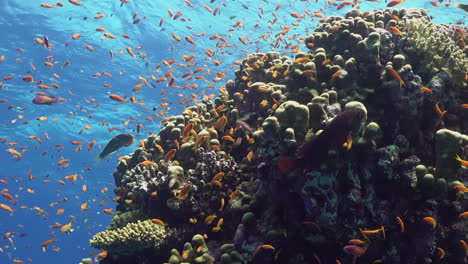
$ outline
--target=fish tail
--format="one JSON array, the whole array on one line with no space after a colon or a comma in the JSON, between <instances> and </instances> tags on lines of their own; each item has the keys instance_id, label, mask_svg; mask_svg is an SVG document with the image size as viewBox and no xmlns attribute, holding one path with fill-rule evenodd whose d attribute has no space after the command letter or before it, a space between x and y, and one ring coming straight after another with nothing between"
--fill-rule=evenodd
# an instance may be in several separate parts
<instances>
[{"instance_id":1,"label":"fish tail","mask_svg":"<svg viewBox=\"0 0 468 264\"><path fill-rule=\"evenodd\" d=\"M278 161L278 169L284 174L288 174L295 170L299 165L299 163L297 159L290 157L280 157Z\"/></svg>"},{"instance_id":2,"label":"fish tail","mask_svg":"<svg viewBox=\"0 0 468 264\"><path fill-rule=\"evenodd\" d=\"M103 161L102 160L104 159L104 156L101 154L103 153L99 154L100 155L96 156L95 160L99 163Z\"/></svg>"}]
</instances>

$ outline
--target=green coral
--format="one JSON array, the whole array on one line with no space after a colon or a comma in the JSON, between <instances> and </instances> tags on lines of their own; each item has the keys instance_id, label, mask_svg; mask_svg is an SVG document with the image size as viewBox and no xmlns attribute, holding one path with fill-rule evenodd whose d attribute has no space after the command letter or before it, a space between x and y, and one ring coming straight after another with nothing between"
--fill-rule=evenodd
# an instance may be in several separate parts
<instances>
[{"instance_id":1,"label":"green coral","mask_svg":"<svg viewBox=\"0 0 468 264\"><path fill-rule=\"evenodd\" d=\"M380 34L375 32L371 32L368 37L358 43L356 49L357 54L357 58L361 60L361 62L369 63L370 64L379 64L380 56Z\"/></svg>"},{"instance_id":2,"label":"green coral","mask_svg":"<svg viewBox=\"0 0 468 264\"><path fill-rule=\"evenodd\" d=\"M287 128L293 128L296 136L296 140L299 142L303 141L308 129L309 119L309 110L306 105L302 105L295 101L286 101L279 106L275 113L275 115L279 122L282 127Z\"/></svg>"},{"instance_id":3,"label":"green coral","mask_svg":"<svg viewBox=\"0 0 468 264\"><path fill-rule=\"evenodd\" d=\"M378 138L381 132L380 131L380 127L377 123L373 122L370 122L365 128L363 136L358 140L358 144L367 146L371 146L376 147L377 145L376 141Z\"/></svg>"},{"instance_id":4,"label":"green coral","mask_svg":"<svg viewBox=\"0 0 468 264\"><path fill-rule=\"evenodd\" d=\"M193 236L191 243L185 243L182 256L177 249L172 249L170 258L166 264L210 264L214 263L214 258L208 253L208 248L202 235L197 234Z\"/></svg>"},{"instance_id":5,"label":"green coral","mask_svg":"<svg viewBox=\"0 0 468 264\"><path fill-rule=\"evenodd\" d=\"M468 142L468 136L461 134L458 132L447 129L441 129L436 132L435 136L436 168L436 174L438 178L444 178L447 180L451 181L455 180L457 175L457 171L460 167L459 162L455 158L457 153L462 145L463 142Z\"/></svg>"},{"instance_id":6,"label":"green coral","mask_svg":"<svg viewBox=\"0 0 468 264\"><path fill-rule=\"evenodd\" d=\"M325 108L329 103L329 98L328 98L324 96L315 96L307 106L309 110L310 115L309 118L309 126L312 130L312 131L316 132L323 127L323 121L327 119L328 117L327 112L326 114Z\"/></svg>"},{"instance_id":7,"label":"green coral","mask_svg":"<svg viewBox=\"0 0 468 264\"><path fill-rule=\"evenodd\" d=\"M146 248L155 247L159 247L166 236L165 226L153 223L150 219L145 221L138 221L135 223L128 223L125 227L114 230L107 230L96 234L90 241L92 247L107 251L121 255L129 255Z\"/></svg>"},{"instance_id":8,"label":"green coral","mask_svg":"<svg viewBox=\"0 0 468 264\"><path fill-rule=\"evenodd\" d=\"M234 244L225 244L220 247L220 253L222 254L220 258L220 263L223 264L239 264L243 263L242 257L241 257L239 253L236 249Z\"/></svg>"}]
</instances>

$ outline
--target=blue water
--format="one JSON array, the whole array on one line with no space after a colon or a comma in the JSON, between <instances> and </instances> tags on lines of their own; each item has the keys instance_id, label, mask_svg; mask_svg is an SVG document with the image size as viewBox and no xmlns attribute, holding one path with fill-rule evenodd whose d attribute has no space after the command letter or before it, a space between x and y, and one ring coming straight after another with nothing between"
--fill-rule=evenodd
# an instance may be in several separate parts
<instances>
[{"instance_id":1,"label":"blue water","mask_svg":"<svg viewBox=\"0 0 468 264\"><path fill-rule=\"evenodd\" d=\"M0 240L0 263L13 263L14 259L37 263L63 263L63 256L67 257L66 263L77 263L97 250L90 248L88 241L95 233L105 229L113 216L102 213L103 209L115 208L112 175L118 157L133 152L139 140L159 131L162 118L180 113L189 104L180 101L217 93L227 80L234 79L235 61L242 60L247 53L276 50L294 56L284 43L274 50L275 35L283 30L279 26L291 26L291 30L283 38L294 47L307 33L312 31L320 18L308 16L303 19L292 18L291 12L303 14L306 9L312 14L318 11L325 16L344 15L351 7L336 10L336 4L330 5L327 1L226 1L192 0L194 7L189 6L181 0L133 0L123 6L119 0L81 1L84 6L76 6L63 0L63 7L43 8L40 1L2 0L0 11L0 55L6 58L0 65L0 82L5 84L0 90L0 108L0 138L5 141L0 149L0 178L9 184L0 183L1 189L14 196L14 202L0 196L0 202L12 206L14 213L0 210L0 233L17 232ZM438 23L468 22L463 11L441 3L438 9L427 0L404 3L398 7L426 8ZM120 150L99 164L94 158L111 138L120 133L135 133L138 122L143 125L134 145ZM38 105L31 103L37 91L65 99L54 105ZM61 87L42 90L34 83L22 81L24 75L33 75L36 82L42 80L45 85L57 84ZM54 223L66 224L75 218L70 235L51 228ZM360 3L362 11L384 8L386 4L382 1ZM155 82L172 68L175 79L174 87L167 87L168 80L164 82ZM127 99L134 95L138 103L122 103L109 99L109 94L117 94ZM143 86L137 93L132 90L141 75L156 87ZM199 67L205 68L199 73L190 76L205 76L205 79L183 79L182 75ZM35 42L35 38L43 39L47 35L52 46L49 50ZM224 43L219 39L209 40L215 33L227 40L233 46L222 48L216 46ZM95 30L101 26L118 39L101 39L103 33ZM194 54L195 66L188 66L181 56ZM9 147L24 153L18 162L8 151ZM57 239L42 252L41 243L53 237ZM62 157L70 160L67 169L56 164ZM83 141L82 151L77 151L71 141ZM169 16L168 9L183 14L175 20ZM74 173L79 175L76 183L63 178ZM216 72L225 73L223 80L215 83ZM131 46L138 57L131 57L125 49ZM109 72L112 76L92 77L94 73ZM96 139L95 147L89 153L86 145ZM172 59L177 61L169 67L161 63ZM203 5L220 12L215 17ZM48 215L39 215L34 206L43 209ZM184 36L191 36L196 45L186 42ZM216 52L209 58L205 53L208 48ZM267 21L274 19L273 10L279 18L275 24ZM72 35L80 32L82 38L71 40ZM178 43L170 34L176 34L183 39ZM88 209L83 211L79 206L88 201ZM93 18L98 12L107 15L100 19ZM232 27L240 19L244 27ZM83 44L94 46L93 52L87 50ZM193 84L199 85L197 89L183 89ZM43 143L27 137L37 135ZM238 37L242 37L251 44L242 44ZM65 197L67 202L50 205ZM54 63L54 67L44 66L45 61ZM36 178L28 180L29 169ZM4 76L15 76L11 80L3 81ZM65 61L70 61L69 67L61 68ZM102 207L98 204L104 199L109 199ZM64 209L64 213L57 216L57 209ZM123 38L120 34L128 34L130 39ZM111 61L110 50L114 53L115 58ZM140 23L134 24L133 14ZM299 22L300 26L293 26L291 22ZM120 130L107 131L112 126ZM87 185L87 190L83 193L82 186ZM40 122L37 117L48 117ZM223 62L216 67L214 61ZM283 6L274 11L280 2ZM267 36L266 40L259 37L263 34ZM108 188L108 192L101 192L104 187ZM53 56L52 60L47 60L46 56ZM102 85L111 84L111 89ZM298 46L304 51L303 43Z\"/></svg>"}]
</instances>

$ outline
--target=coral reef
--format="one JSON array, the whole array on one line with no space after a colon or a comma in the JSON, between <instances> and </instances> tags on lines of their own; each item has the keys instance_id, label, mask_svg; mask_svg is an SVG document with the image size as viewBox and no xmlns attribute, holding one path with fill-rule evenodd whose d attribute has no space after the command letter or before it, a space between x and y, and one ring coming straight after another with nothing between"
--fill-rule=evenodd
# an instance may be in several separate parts
<instances>
[{"instance_id":1,"label":"coral reef","mask_svg":"<svg viewBox=\"0 0 468 264\"><path fill-rule=\"evenodd\" d=\"M468 132L467 109L459 106L468 102L466 73L468 69L467 52L460 47L457 27L434 24L425 11L416 9L389 9L363 13L354 8L343 17L328 17L303 41L309 52L299 52L293 59L274 52L248 54L235 73L235 81L229 80L216 98L206 98L177 116L165 118L160 132L141 141L137 151L120 159L114 174L118 215L114 217L108 230L97 234L91 242L92 246L110 252L100 263L279 263L283 264L332 263L374 263L378 260L396 264L441 263L462 264L467 260L467 221L463 216L468 204L465 197L468 174L463 160L467 158Z\"/></svg>"}]
</instances>

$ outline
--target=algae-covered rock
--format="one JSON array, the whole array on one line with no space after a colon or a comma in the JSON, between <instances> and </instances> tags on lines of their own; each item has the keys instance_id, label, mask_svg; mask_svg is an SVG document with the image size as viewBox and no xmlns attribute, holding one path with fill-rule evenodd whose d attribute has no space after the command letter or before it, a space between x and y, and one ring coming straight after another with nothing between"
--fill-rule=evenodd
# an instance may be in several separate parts
<instances>
[{"instance_id":1,"label":"algae-covered rock","mask_svg":"<svg viewBox=\"0 0 468 264\"><path fill-rule=\"evenodd\" d=\"M357 57L364 62L372 64L378 64L380 58L379 54L380 46L380 34L373 32L374 33L370 33L368 37L361 41L357 44Z\"/></svg>"},{"instance_id":2,"label":"algae-covered rock","mask_svg":"<svg viewBox=\"0 0 468 264\"><path fill-rule=\"evenodd\" d=\"M363 136L358 140L358 144L362 144L364 145L376 147L376 140L378 137L380 133L380 127L378 124L374 122L370 122L365 128Z\"/></svg>"},{"instance_id":3,"label":"algae-covered rock","mask_svg":"<svg viewBox=\"0 0 468 264\"><path fill-rule=\"evenodd\" d=\"M186 263L193 264L214 264L214 258L209 254L208 249L203 236L199 234L193 236L191 243L187 242L184 246L183 252L181 255L177 249L172 249L170 258L166 264L182 264Z\"/></svg>"},{"instance_id":4,"label":"algae-covered rock","mask_svg":"<svg viewBox=\"0 0 468 264\"><path fill-rule=\"evenodd\" d=\"M306 105L302 105L295 101L286 101L279 106L275 113L276 118L277 117L281 127L286 128L293 128L296 136L296 141L302 142L307 132L309 121L309 110Z\"/></svg>"},{"instance_id":5,"label":"algae-covered rock","mask_svg":"<svg viewBox=\"0 0 468 264\"><path fill-rule=\"evenodd\" d=\"M161 244L166 236L165 225L156 224L149 220L145 221L138 221L135 223L128 223L125 227L113 230L109 230L97 233L90 241L91 246L103 250L119 255L130 255L146 248L157 247Z\"/></svg>"},{"instance_id":6,"label":"algae-covered rock","mask_svg":"<svg viewBox=\"0 0 468 264\"><path fill-rule=\"evenodd\" d=\"M436 174L438 178L441 177L451 181L455 179L457 175L457 171L460 166L459 162L455 158L458 151L462 143L461 133L446 129L441 129L436 132L435 138L436 166Z\"/></svg>"}]
</instances>

